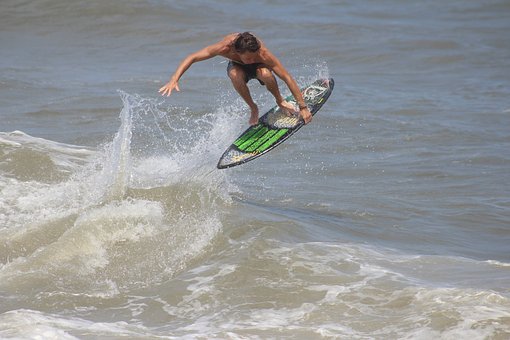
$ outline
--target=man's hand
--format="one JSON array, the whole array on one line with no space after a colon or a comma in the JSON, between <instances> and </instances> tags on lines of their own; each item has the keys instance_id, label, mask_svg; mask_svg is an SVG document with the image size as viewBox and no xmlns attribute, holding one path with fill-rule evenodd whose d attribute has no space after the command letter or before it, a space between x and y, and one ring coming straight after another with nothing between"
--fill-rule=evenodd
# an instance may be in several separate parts
<instances>
[{"instance_id":1,"label":"man's hand","mask_svg":"<svg viewBox=\"0 0 510 340\"><path fill-rule=\"evenodd\" d=\"M290 117L298 112L293 104L290 103L284 100L278 104L280 108L286 115ZM304 106L303 108L299 110L299 113L305 123L306 124L307 124L312 120L312 116L307 106Z\"/></svg>"},{"instance_id":2,"label":"man's hand","mask_svg":"<svg viewBox=\"0 0 510 340\"><path fill-rule=\"evenodd\" d=\"M175 90L180 91L180 89L177 81L170 80L168 83L159 89L159 93L161 93L164 97L165 95L170 96L171 92L175 89Z\"/></svg>"},{"instance_id":3,"label":"man's hand","mask_svg":"<svg viewBox=\"0 0 510 340\"><path fill-rule=\"evenodd\" d=\"M305 123L306 124L307 124L312 120L312 116L308 108L309 107L302 107L304 108L300 109L300 114L303 119Z\"/></svg>"}]
</instances>

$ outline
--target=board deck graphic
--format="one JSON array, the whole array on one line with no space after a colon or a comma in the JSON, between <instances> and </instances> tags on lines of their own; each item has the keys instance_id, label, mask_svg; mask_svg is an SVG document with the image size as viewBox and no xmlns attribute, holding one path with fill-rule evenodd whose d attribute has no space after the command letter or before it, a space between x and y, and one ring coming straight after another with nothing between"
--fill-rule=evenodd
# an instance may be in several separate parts
<instances>
[{"instance_id":1,"label":"board deck graphic","mask_svg":"<svg viewBox=\"0 0 510 340\"><path fill-rule=\"evenodd\" d=\"M256 158L271 150L291 136L304 125L303 119L297 115L288 117L277 105L261 117L257 125L252 126L242 133L224 153L221 157L217 165L219 169L227 168L243 164ZM334 80L331 78L327 79L320 79L307 86L301 90L306 104L313 116L319 110L329 97L334 87ZM289 96L285 100L297 106L293 96Z\"/></svg>"}]
</instances>

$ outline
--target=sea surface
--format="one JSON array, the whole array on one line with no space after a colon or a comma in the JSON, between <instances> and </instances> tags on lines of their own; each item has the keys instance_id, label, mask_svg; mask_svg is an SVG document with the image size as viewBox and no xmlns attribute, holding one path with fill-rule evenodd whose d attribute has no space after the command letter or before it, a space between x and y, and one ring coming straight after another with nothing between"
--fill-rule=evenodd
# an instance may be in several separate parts
<instances>
[{"instance_id":1,"label":"sea surface","mask_svg":"<svg viewBox=\"0 0 510 340\"><path fill-rule=\"evenodd\" d=\"M1 0L0 5L0 339L510 339L510 2L506 0L365 0L253 1L87 0ZM225 170L215 169L220 155L248 125L249 111L226 77L226 61L219 57L194 64L180 80L181 91L164 98L157 94L184 57L230 33L251 31L261 38L302 87L318 78L333 77L335 91L311 123L269 154L245 165ZM275 105L274 98L254 80L248 84L262 114ZM283 81L278 81L283 95L290 94Z\"/></svg>"}]
</instances>

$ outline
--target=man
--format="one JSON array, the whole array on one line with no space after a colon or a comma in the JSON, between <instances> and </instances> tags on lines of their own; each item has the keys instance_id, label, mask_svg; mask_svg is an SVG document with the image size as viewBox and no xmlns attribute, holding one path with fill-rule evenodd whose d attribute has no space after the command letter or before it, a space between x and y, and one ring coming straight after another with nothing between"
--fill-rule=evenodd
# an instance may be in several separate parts
<instances>
[{"instance_id":1,"label":"man","mask_svg":"<svg viewBox=\"0 0 510 340\"><path fill-rule=\"evenodd\" d=\"M159 93L169 96L174 89L180 91L178 81L184 73L193 63L209 59L216 56L221 56L230 60L227 71L234 87L248 105L251 111L251 116L249 120L249 125L256 125L259 118L259 111L251 96L247 83L250 80L256 78L275 98L277 104L286 114L290 115L296 112L295 107L286 101L281 95L273 72L284 81L297 102L300 114L306 124L312 120L312 115L306 105L299 88L296 82L279 61L266 47L261 40L248 32L227 35L219 42L204 48L187 56L180 64L168 83L159 89Z\"/></svg>"}]
</instances>

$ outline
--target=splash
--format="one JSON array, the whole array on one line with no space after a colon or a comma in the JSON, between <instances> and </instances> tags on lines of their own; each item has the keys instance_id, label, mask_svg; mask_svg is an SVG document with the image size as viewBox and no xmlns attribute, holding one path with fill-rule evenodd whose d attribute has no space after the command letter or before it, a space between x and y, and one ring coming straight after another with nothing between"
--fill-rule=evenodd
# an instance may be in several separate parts
<instances>
[{"instance_id":1,"label":"splash","mask_svg":"<svg viewBox=\"0 0 510 340\"><path fill-rule=\"evenodd\" d=\"M120 126L110 143L103 145L95 152L88 152L77 162L62 161L75 146L59 145L61 154L53 158L61 160L52 165L59 171L62 163L71 174L57 182L44 183L36 179L28 181L0 176L0 221L5 222L5 228L0 229L0 236L6 241L0 245L0 286L7 291L14 289L26 292L29 297L36 286L46 287L48 297L53 289L73 295L85 291L109 295L133 287L149 285L166 279L185 269L191 261L209 249L222 228L221 217L222 206L231 202L229 192L235 188L224 173L215 170L216 158L238 130L229 108L210 113L196 113L187 108L165 107L163 101L149 99L119 91L123 106L119 114ZM23 141L18 140L3 143L11 148L23 146ZM48 152L48 148L41 146L40 153ZM53 277L60 277L55 283Z\"/></svg>"},{"instance_id":2,"label":"splash","mask_svg":"<svg viewBox=\"0 0 510 340\"><path fill-rule=\"evenodd\" d=\"M132 111L136 108L137 102L132 100L131 96L124 92L120 92L121 98L123 103L123 107L120 113L121 126L118 132L117 132L109 149L107 157L108 161L103 170L105 177L108 181L106 185L109 188L107 192L107 200L122 199L126 192L129 182L130 158L130 150L132 134Z\"/></svg>"}]
</instances>

